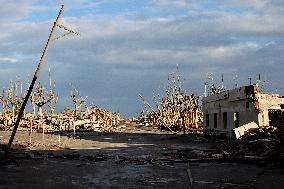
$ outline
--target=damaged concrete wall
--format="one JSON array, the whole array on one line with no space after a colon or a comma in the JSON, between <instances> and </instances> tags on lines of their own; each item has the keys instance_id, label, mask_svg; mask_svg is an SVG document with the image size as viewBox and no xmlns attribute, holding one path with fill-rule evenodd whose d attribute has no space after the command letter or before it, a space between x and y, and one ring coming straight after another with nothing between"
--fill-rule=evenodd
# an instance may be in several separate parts
<instances>
[{"instance_id":1,"label":"damaged concrete wall","mask_svg":"<svg viewBox=\"0 0 284 189\"><path fill-rule=\"evenodd\" d=\"M205 116L204 119L205 124L205 129L213 129L220 132L225 132L229 134L233 128L234 129L236 124L241 125L254 121L258 124L258 114L254 110L253 103L248 101L244 92L243 87L239 90L227 91L216 95L207 97L203 99L203 112ZM207 119L205 118L207 113ZM209 120L208 118L209 115Z\"/></svg>"},{"instance_id":2,"label":"damaged concrete wall","mask_svg":"<svg viewBox=\"0 0 284 189\"><path fill-rule=\"evenodd\" d=\"M213 130L217 133L223 132L227 134L231 135L233 129L249 123L253 122L260 126L268 126L270 122L269 112L273 110L281 110L282 104L284 104L284 98L279 95L273 94L262 94L258 86L256 85L251 85L249 86L245 86L238 88L221 92L221 93L209 96L202 99L203 110L204 116L204 125L205 130Z\"/></svg>"},{"instance_id":3,"label":"damaged concrete wall","mask_svg":"<svg viewBox=\"0 0 284 189\"><path fill-rule=\"evenodd\" d=\"M274 111L281 110L283 107L284 102L284 98L281 96L277 94L265 94L257 93L256 96L258 102L259 112L259 125L262 126L268 126L271 119L269 116L269 112Z\"/></svg>"}]
</instances>

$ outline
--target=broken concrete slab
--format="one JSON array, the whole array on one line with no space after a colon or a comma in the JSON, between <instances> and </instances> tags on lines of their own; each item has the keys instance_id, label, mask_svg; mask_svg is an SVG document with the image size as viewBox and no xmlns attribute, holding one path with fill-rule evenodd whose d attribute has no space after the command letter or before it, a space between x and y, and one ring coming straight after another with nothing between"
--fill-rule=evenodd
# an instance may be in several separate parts
<instances>
[{"instance_id":1,"label":"broken concrete slab","mask_svg":"<svg viewBox=\"0 0 284 189\"><path fill-rule=\"evenodd\" d=\"M235 135L237 139L241 138L242 136L251 131L255 129L258 129L259 127L255 122L251 122L249 123L234 129Z\"/></svg>"}]
</instances>

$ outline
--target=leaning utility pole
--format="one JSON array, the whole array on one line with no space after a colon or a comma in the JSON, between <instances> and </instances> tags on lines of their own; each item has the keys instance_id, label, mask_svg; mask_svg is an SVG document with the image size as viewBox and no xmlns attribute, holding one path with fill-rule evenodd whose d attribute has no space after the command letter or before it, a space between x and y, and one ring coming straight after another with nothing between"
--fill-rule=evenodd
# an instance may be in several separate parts
<instances>
[{"instance_id":1,"label":"leaning utility pole","mask_svg":"<svg viewBox=\"0 0 284 189\"><path fill-rule=\"evenodd\" d=\"M59 24L59 20L64 10L64 5L62 5L57 17L52 28L46 44L43 52L35 72L27 93L23 102L20 110L18 114L17 119L14 126L6 151L5 156L7 157L9 151L12 144L21 119L27 103L31 94L36 81L37 81L38 76L45 58L47 54L51 42L55 40L65 36L72 33L72 34L79 35L78 33L70 29L69 29L61 24ZM68 32L66 33L61 36L54 38L53 39L53 34L56 28L57 27L58 27Z\"/></svg>"}]
</instances>

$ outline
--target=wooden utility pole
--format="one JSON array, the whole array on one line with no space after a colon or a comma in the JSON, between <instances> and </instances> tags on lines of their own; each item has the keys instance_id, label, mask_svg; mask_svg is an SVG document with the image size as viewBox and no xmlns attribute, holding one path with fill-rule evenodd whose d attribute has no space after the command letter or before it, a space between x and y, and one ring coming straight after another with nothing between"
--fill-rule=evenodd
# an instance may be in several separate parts
<instances>
[{"instance_id":1,"label":"wooden utility pole","mask_svg":"<svg viewBox=\"0 0 284 189\"><path fill-rule=\"evenodd\" d=\"M54 23L49 36L43 52L37 67L32 80L28 89L27 93L23 102L20 110L18 114L17 119L14 126L5 154L7 158L7 156L14 139L15 135L21 119L23 115L26 105L29 99L32 92L34 86L36 82L43 63L47 54L51 42L58 38L53 38L53 35L56 28L57 27L61 28L68 32L68 33L65 34L61 36L63 36L67 35L71 33L78 35L80 35L79 34L59 24L59 20L64 10L64 5L62 5L57 17Z\"/></svg>"}]
</instances>

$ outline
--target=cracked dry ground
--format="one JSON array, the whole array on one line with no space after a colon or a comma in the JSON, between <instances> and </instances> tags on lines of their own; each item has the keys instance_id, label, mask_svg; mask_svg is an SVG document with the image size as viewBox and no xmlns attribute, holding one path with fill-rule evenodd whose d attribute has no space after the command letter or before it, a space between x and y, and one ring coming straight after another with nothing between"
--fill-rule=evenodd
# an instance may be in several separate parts
<instances>
[{"instance_id":1,"label":"cracked dry ground","mask_svg":"<svg viewBox=\"0 0 284 189\"><path fill-rule=\"evenodd\" d=\"M16 148L10 154L8 159L3 159L3 150L0 162L0 188L80 188L275 188L284 188L284 169L272 163L262 163L219 161L199 161L198 158L203 151L209 150L214 142L197 136L189 135L171 134L167 132L163 132L145 127L131 127L119 133L102 134L94 133L78 133L75 139L72 137L72 133L61 133L61 137L57 134L49 134L33 133L32 141L32 145L27 148L27 142L29 141L27 132L18 132L15 139L13 148ZM1 144L6 144L11 133L2 131L0 134L0 140ZM189 169L193 179L190 179L189 173Z\"/></svg>"}]
</instances>

